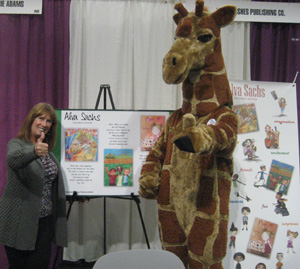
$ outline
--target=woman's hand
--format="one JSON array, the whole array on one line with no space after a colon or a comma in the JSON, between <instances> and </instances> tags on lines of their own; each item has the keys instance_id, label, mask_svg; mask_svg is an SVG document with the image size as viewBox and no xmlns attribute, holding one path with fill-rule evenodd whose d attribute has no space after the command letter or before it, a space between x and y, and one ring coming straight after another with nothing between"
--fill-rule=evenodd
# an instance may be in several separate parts
<instances>
[{"instance_id":1,"label":"woman's hand","mask_svg":"<svg viewBox=\"0 0 300 269\"><path fill-rule=\"evenodd\" d=\"M43 132L42 131L40 138L38 139L36 144L35 145L35 154L40 157L45 157L48 153L48 145L47 143L43 143L43 141L45 137L45 133Z\"/></svg>"}]
</instances>

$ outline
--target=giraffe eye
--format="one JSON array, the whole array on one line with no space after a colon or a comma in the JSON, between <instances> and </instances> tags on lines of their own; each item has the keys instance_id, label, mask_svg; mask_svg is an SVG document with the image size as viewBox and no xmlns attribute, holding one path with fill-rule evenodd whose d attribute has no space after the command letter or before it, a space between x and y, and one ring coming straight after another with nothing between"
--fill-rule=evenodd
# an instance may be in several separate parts
<instances>
[{"instance_id":1,"label":"giraffe eye","mask_svg":"<svg viewBox=\"0 0 300 269\"><path fill-rule=\"evenodd\" d=\"M197 38L198 40L199 41L203 43L206 43L211 40L212 36L211 34L204 34L206 35L202 35Z\"/></svg>"}]
</instances>

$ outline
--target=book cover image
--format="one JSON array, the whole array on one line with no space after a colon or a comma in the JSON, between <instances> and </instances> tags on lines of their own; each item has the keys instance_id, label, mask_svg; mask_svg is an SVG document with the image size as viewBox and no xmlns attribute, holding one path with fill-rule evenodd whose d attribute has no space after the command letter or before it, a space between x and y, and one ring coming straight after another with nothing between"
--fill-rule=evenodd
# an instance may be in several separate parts
<instances>
[{"instance_id":1,"label":"book cover image","mask_svg":"<svg viewBox=\"0 0 300 269\"><path fill-rule=\"evenodd\" d=\"M98 129L79 129L69 128L65 130L65 160L68 161L97 161L98 143Z\"/></svg>"},{"instance_id":2,"label":"book cover image","mask_svg":"<svg viewBox=\"0 0 300 269\"><path fill-rule=\"evenodd\" d=\"M133 186L133 149L104 149L104 186L111 186L120 187Z\"/></svg>"},{"instance_id":3,"label":"book cover image","mask_svg":"<svg viewBox=\"0 0 300 269\"><path fill-rule=\"evenodd\" d=\"M141 150L144 151L150 151L159 137L162 132L165 125L165 116L147 115L142 115L141 118Z\"/></svg>"},{"instance_id":4,"label":"book cover image","mask_svg":"<svg viewBox=\"0 0 300 269\"><path fill-rule=\"evenodd\" d=\"M280 192L285 195L287 195L289 187L290 186L294 167L288 164L280 162L276 160L272 160L270 170L268 176L266 188L267 188L276 192Z\"/></svg>"},{"instance_id":5,"label":"book cover image","mask_svg":"<svg viewBox=\"0 0 300 269\"><path fill-rule=\"evenodd\" d=\"M264 220L259 218L255 218L253 226L248 243L247 248L247 252L258 255L263 257L270 258L274 243L278 226L278 224Z\"/></svg>"},{"instance_id":6,"label":"book cover image","mask_svg":"<svg viewBox=\"0 0 300 269\"><path fill-rule=\"evenodd\" d=\"M250 132L259 131L259 126L258 121L255 104L251 103L252 104L248 104L234 105L233 106L232 110L237 114L239 121L239 125L238 134L241 134Z\"/></svg>"}]
</instances>

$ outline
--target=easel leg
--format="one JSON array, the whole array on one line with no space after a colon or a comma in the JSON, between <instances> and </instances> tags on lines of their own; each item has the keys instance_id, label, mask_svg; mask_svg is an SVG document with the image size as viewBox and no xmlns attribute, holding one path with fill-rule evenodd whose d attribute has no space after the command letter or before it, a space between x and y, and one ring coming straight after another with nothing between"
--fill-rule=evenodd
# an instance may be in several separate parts
<instances>
[{"instance_id":1,"label":"easel leg","mask_svg":"<svg viewBox=\"0 0 300 269\"><path fill-rule=\"evenodd\" d=\"M136 203L138 210L142 226L145 237L145 238L147 245L148 249L150 249L150 246L148 238L146 231L145 225L143 220L142 213L140 207L140 198L139 200L138 196L134 196L133 192L131 195L131 196Z\"/></svg>"},{"instance_id":2,"label":"easel leg","mask_svg":"<svg viewBox=\"0 0 300 269\"><path fill-rule=\"evenodd\" d=\"M105 199L103 201L104 205L103 203L104 207L104 219L103 217L104 224L103 222L104 226L104 230L103 241L103 246L104 256L106 253L106 197L102 197Z\"/></svg>"},{"instance_id":3,"label":"easel leg","mask_svg":"<svg viewBox=\"0 0 300 269\"><path fill-rule=\"evenodd\" d=\"M78 192L74 191L72 196L71 197L69 201L69 205L66 218L68 219L66 220L68 220L71 210L73 204L76 199L77 195L77 193ZM55 257L52 268L55 269L56 267L56 265L59 253L62 248L63 247L57 247L57 249Z\"/></svg>"}]
</instances>

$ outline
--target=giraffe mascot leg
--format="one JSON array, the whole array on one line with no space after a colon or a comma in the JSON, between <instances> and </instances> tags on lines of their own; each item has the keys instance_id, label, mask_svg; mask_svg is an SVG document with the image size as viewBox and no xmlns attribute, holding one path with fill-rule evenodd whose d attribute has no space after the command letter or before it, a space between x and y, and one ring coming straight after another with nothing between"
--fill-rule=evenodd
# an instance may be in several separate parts
<instances>
[{"instance_id":1,"label":"giraffe mascot leg","mask_svg":"<svg viewBox=\"0 0 300 269\"><path fill-rule=\"evenodd\" d=\"M182 82L183 100L182 108L172 113L167 122L164 130L156 144L149 154L141 172L139 193L142 197L150 199L157 199L160 235L163 248L172 252L179 256L187 268L223 268L222 261L226 254L231 178L233 171L233 163L232 154L236 145L238 121L235 113L231 110L232 102L232 97L221 51L220 29L233 21L236 13L236 6L225 6L210 14L206 9L203 0L197 0L195 10L189 13L181 3L174 5L178 12L173 18L177 25L175 42L163 61L163 78L167 84L177 84Z\"/></svg>"}]
</instances>

